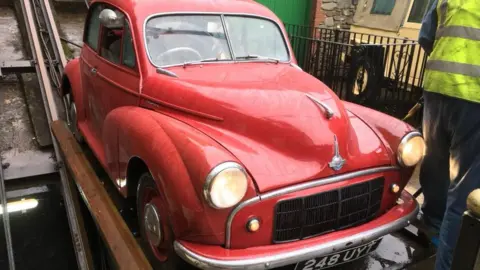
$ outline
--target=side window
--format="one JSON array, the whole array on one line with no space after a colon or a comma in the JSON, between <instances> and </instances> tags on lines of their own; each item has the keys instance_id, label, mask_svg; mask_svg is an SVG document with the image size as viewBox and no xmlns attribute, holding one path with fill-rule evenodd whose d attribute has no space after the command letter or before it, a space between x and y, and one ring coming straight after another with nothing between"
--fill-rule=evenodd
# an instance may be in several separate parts
<instances>
[{"instance_id":1,"label":"side window","mask_svg":"<svg viewBox=\"0 0 480 270\"><path fill-rule=\"evenodd\" d=\"M414 0L410 14L408 20L408 22L417 23L421 23L424 15L426 11L430 8L434 1L435 0Z\"/></svg>"},{"instance_id":2,"label":"side window","mask_svg":"<svg viewBox=\"0 0 480 270\"><path fill-rule=\"evenodd\" d=\"M102 28L101 38L100 51L100 55L111 62L118 64L120 63L121 50L123 31L124 33L124 27L122 26L118 28L108 28L104 26Z\"/></svg>"},{"instance_id":3,"label":"side window","mask_svg":"<svg viewBox=\"0 0 480 270\"><path fill-rule=\"evenodd\" d=\"M93 7L92 7L87 26L86 33L86 42L92 49L96 51L98 46L98 42L100 27L100 22L99 15L102 9L101 5L98 4Z\"/></svg>"},{"instance_id":4,"label":"side window","mask_svg":"<svg viewBox=\"0 0 480 270\"><path fill-rule=\"evenodd\" d=\"M123 39L122 62L125 66L132 68L134 68L136 62L132 36L128 22L126 20L125 25L125 27Z\"/></svg>"},{"instance_id":5,"label":"side window","mask_svg":"<svg viewBox=\"0 0 480 270\"><path fill-rule=\"evenodd\" d=\"M373 6L371 12L371 14L390 15L392 12L395 5L395 0L374 0Z\"/></svg>"}]
</instances>

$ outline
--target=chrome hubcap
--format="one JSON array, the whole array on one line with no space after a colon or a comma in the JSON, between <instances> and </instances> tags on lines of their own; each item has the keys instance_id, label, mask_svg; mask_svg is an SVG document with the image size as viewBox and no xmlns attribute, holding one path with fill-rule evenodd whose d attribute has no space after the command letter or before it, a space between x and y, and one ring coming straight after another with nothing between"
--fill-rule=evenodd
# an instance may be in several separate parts
<instances>
[{"instance_id":1,"label":"chrome hubcap","mask_svg":"<svg viewBox=\"0 0 480 270\"><path fill-rule=\"evenodd\" d=\"M68 117L67 122L68 120L68 125L71 131L77 140L77 141L81 142L82 141L82 137L79 132L77 126L77 114L76 107L74 102L70 102L70 104L68 108Z\"/></svg>"},{"instance_id":2,"label":"chrome hubcap","mask_svg":"<svg viewBox=\"0 0 480 270\"><path fill-rule=\"evenodd\" d=\"M77 119L76 112L76 107L74 103L71 103L69 109L69 123L68 123L72 130L75 128L75 123Z\"/></svg>"},{"instance_id":3,"label":"chrome hubcap","mask_svg":"<svg viewBox=\"0 0 480 270\"><path fill-rule=\"evenodd\" d=\"M147 237L149 241L152 245L156 247L157 246L161 243L162 239L162 234L161 230L160 219L157 209L153 204L149 203L145 205L144 212L144 226Z\"/></svg>"},{"instance_id":4,"label":"chrome hubcap","mask_svg":"<svg viewBox=\"0 0 480 270\"><path fill-rule=\"evenodd\" d=\"M63 97L64 107L66 111L66 117L67 123L70 127L71 123L70 114L70 103L71 101L70 94L67 94Z\"/></svg>"}]
</instances>

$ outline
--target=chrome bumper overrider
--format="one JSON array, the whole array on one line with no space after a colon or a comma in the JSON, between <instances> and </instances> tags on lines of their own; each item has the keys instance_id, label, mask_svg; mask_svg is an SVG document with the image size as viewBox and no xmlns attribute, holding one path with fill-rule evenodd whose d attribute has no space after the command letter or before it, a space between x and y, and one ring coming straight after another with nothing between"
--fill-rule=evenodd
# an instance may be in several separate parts
<instances>
[{"instance_id":1,"label":"chrome bumper overrider","mask_svg":"<svg viewBox=\"0 0 480 270\"><path fill-rule=\"evenodd\" d=\"M221 260L209 258L195 253L188 249L179 242L175 241L174 246L176 253L186 261L195 266L202 269L270 269L287 265L294 264L298 262L340 251L348 247L354 247L374 240L405 227L409 225L410 221L415 218L419 210L419 205L415 202L415 209L408 214L387 224L340 239L333 241L295 250L263 257L249 259L235 260Z\"/></svg>"}]
</instances>

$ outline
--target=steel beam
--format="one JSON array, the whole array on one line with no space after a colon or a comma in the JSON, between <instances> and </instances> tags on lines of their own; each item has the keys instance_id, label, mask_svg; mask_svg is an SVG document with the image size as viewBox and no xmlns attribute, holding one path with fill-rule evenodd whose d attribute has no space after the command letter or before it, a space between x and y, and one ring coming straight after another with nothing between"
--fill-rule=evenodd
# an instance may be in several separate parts
<instances>
[{"instance_id":1,"label":"steel beam","mask_svg":"<svg viewBox=\"0 0 480 270\"><path fill-rule=\"evenodd\" d=\"M43 0L39 1L42 11L45 16L47 20L46 25L48 30L48 34L53 45L52 47L55 55L55 57L58 62L58 66L60 73L63 73L63 70L67 63L66 56L65 58L65 53L62 46L59 33L57 26L53 17L52 9L49 1Z\"/></svg>"},{"instance_id":2,"label":"steel beam","mask_svg":"<svg viewBox=\"0 0 480 270\"><path fill-rule=\"evenodd\" d=\"M9 214L7 205L7 201L5 185L3 174L3 167L0 156L0 194L1 208L3 213L1 213L3 218L3 226L5 234L6 244L8 259L9 270L15 270L15 264L13 248L11 233L10 226Z\"/></svg>"},{"instance_id":3,"label":"steel beam","mask_svg":"<svg viewBox=\"0 0 480 270\"><path fill-rule=\"evenodd\" d=\"M0 78L3 74L16 73L35 73L36 71L33 61L29 60L2 60L4 61L0 61Z\"/></svg>"}]
</instances>

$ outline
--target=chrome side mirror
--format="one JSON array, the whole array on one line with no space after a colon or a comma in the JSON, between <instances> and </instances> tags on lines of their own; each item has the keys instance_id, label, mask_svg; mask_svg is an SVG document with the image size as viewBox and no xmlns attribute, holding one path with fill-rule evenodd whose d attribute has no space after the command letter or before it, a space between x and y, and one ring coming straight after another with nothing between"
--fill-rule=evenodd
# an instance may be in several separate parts
<instances>
[{"instance_id":1,"label":"chrome side mirror","mask_svg":"<svg viewBox=\"0 0 480 270\"><path fill-rule=\"evenodd\" d=\"M123 14L119 13L116 12L110 9L103 9L99 15L100 22L106 27L111 29L114 28L122 28L124 24L124 18Z\"/></svg>"}]
</instances>

